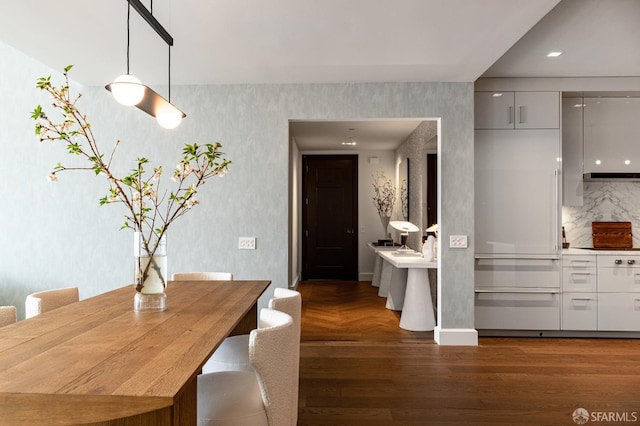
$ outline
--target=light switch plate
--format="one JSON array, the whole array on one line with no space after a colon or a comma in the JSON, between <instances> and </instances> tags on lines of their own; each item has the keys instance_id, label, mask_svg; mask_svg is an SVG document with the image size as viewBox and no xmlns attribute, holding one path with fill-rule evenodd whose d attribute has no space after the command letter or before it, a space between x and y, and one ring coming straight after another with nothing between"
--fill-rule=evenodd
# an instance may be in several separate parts
<instances>
[{"instance_id":1,"label":"light switch plate","mask_svg":"<svg viewBox=\"0 0 640 426\"><path fill-rule=\"evenodd\" d=\"M450 243L449 247L452 248L467 248L468 246L468 240L466 235L450 235Z\"/></svg>"},{"instance_id":2,"label":"light switch plate","mask_svg":"<svg viewBox=\"0 0 640 426\"><path fill-rule=\"evenodd\" d=\"M254 237L239 237L239 249L254 250L256 249L256 238Z\"/></svg>"}]
</instances>

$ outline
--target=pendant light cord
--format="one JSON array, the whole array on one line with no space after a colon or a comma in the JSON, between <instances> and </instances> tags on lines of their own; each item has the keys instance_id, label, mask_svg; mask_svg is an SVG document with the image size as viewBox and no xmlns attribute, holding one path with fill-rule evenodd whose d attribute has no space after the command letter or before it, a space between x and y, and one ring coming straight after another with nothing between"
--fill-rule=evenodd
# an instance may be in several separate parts
<instances>
[{"instance_id":1,"label":"pendant light cord","mask_svg":"<svg viewBox=\"0 0 640 426\"><path fill-rule=\"evenodd\" d=\"M126 74L129 75L130 71L130 53L129 55L130 49L130 15L131 5L129 1L128 3L127 24L127 38L126 59Z\"/></svg>"},{"instance_id":2,"label":"pendant light cord","mask_svg":"<svg viewBox=\"0 0 640 426\"><path fill-rule=\"evenodd\" d=\"M168 46L168 100L170 104L171 102L171 46Z\"/></svg>"}]
</instances>

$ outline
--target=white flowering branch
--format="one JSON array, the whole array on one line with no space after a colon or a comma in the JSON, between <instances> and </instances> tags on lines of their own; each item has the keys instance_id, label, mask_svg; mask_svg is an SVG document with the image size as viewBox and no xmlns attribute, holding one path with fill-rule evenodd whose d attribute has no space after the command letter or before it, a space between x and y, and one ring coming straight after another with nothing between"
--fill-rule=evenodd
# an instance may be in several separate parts
<instances>
[{"instance_id":1,"label":"white flowering branch","mask_svg":"<svg viewBox=\"0 0 640 426\"><path fill-rule=\"evenodd\" d=\"M374 179L373 184L374 191L373 204L378 213L381 217L391 217L396 197L395 196L395 189L390 178L387 178L384 172L378 171L375 175L371 175Z\"/></svg>"},{"instance_id":2,"label":"white flowering branch","mask_svg":"<svg viewBox=\"0 0 640 426\"><path fill-rule=\"evenodd\" d=\"M76 104L82 95L78 94L74 99L70 96L68 73L72 66L64 68L65 83L58 87L52 85L50 76L38 79L36 87L49 93L53 100L52 106L63 114L61 121L55 121L49 117L39 104L33 111L32 118L36 120L35 131L41 141L65 141L68 153L84 157L90 162L87 167L66 167L59 162L48 176L49 181L57 181L59 172L73 170L91 170L97 175L105 175L110 185L108 193L98 201L101 206L106 204L123 203L128 211L121 229L129 228L141 233L144 251L153 257L170 224L200 202L195 196L199 187L208 179L214 176L223 176L228 172L229 160L222 158L224 154L219 151L222 145L218 142L201 146L196 144L186 144L183 149L183 157L176 167L171 179L178 184L178 188L167 195L167 189L159 196L160 180L163 170L161 166L153 168L150 176L146 175L145 167L150 161L144 157L136 158L136 165L129 174L121 178L116 177L111 171L111 165L120 142L117 140L106 163L87 119L77 108ZM150 262L142 277L147 277L149 265L154 262Z\"/></svg>"}]
</instances>

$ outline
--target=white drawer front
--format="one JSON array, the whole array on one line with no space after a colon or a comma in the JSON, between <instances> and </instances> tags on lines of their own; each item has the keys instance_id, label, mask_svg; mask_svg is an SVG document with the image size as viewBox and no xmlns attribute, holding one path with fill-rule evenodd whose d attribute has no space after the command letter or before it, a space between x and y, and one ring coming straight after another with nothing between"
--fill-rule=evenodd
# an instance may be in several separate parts
<instances>
[{"instance_id":1,"label":"white drawer front","mask_svg":"<svg viewBox=\"0 0 640 426\"><path fill-rule=\"evenodd\" d=\"M562 330L597 330L597 306L598 304L597 293L563 293L562 298L562 321L561 326Z\"/></svg>"},{"instance_id":2,"label":"white drawer front","mask_svg":"<svg viewBox=\"0 0 640 426\"><path fill-rule=\"evenodd\" d=\"M593 255L563 255L562 260L562 264L564 268L568 267L573 268L584 269L596 267L597 263L597 257Z\"/></svg>"},{"instance_id":3,"label":"white drawer front","mask_svg":"<svg viewBox=\"0 0 640 426\"><path fill-rule=\"evenodd\" d=\"M640 268L622 265L619 267L598 268L598 292L640 292Z\"/></svg>"},{"instance_id":4,"label":"white drawer front","mask_svg":"<svg viewBox=\"0 0 640 426\"><path fill-rule=\"evenodd\" d=\"M556 293L475 293L475 328L480 329L526 330L560 330L560 295Z\"/></svg>"},{"instance_id":5,"label":"white drawer front","mask_svg":"<svg viewBox=\"0 0 640 426\"><path fill-rule=\"evenodd\" d=\"M563 273L562 286L563 292L597 292L597 270L594 266L589 268L563 268Z\"/></svg>"},{"instance_id":6,"label":"white drawer front","mask_svg":"<svg viewBox=\"0 0 640 426\"><path fill-rule=\"evenodd\" d=\"M598 331L640 331L640 294L626 293L606 293L598 295Z\"/></svg>"},{"instance_id":7,"label":"white drawer front","mask_svg":"<svg viewBox=\"0 0 640 426\"><path fill-rule=\"evenodd\" d=\"M482 289L494 287L506 288L549 288L560 289L561 269L559 260L539 259L476 259L475 268L475 285L477 289Z\"/></svg>"},{"instance_id":8,"label":"white drawer front","mask_svg":"<svg viewBox=\"0 0 640 426\"><path fill-rule=\"evenodd\" d=\"M622 255L618 254L616 255L598 255L598 259L597 263L598 267L605 268L640 268L640 256Z\"/></svg>"}]
</instances>

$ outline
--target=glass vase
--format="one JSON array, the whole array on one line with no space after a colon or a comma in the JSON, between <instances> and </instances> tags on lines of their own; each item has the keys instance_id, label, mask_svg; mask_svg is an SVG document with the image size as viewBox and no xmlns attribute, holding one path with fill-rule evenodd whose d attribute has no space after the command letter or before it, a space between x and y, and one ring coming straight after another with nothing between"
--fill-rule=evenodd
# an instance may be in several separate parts
<instances>
[{"instance_id":1,"label":"glass vase","mask_svg":"<svg viewBox=\"0 0 640 426\"><path fill-rule=\"evenodd\" d=\"M134 298L134 311L139 312L156 312L165 311L167 307L167 297L165 291L167 276L167 264L166 235L164 235L158 240L157 235L151 231L148 241L145 242L144 235L140 232L134 232L134 283L136 292Z\"/></svg>"}]
</instances>

